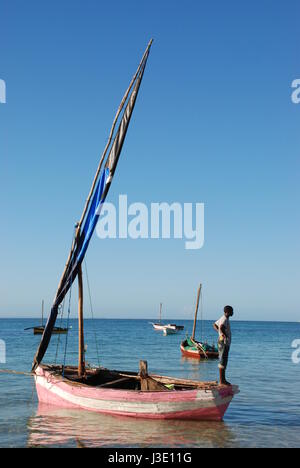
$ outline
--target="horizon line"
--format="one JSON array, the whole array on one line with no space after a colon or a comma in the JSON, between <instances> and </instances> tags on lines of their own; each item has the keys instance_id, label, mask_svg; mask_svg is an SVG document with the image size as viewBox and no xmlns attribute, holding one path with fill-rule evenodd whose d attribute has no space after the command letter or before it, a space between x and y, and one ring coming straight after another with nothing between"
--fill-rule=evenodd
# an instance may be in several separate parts
<instances>
[{"instance_id":1,"label":"horizon line","mask_svg":"<svg viewBox=\"0 0 300 468\"><path fill-rule=\"evenodd\" d=\"M153 321L157 322L157 319L149 318L127 317L128 318L120 317L87 317L83 320L136 320ZM281 323L300 323L300 321L292 320L270 320L264 319L266 320L253 319L255 320L249 319L231 319L231 321L236 322L250 322ZM14 316L12 317L0 316L0 320L13 320L17 319L34 320L38 319L41 317L31 316ZM171 320L190 321L194 321L194 318L182 318L176 317L178 318L167 318L163 321L166 322ZM76 317L70 317L70 320L74 320L76 321L79 319ZM203 319L203 321L212 321L215 319Z\"/></svg>"}]
</instances>

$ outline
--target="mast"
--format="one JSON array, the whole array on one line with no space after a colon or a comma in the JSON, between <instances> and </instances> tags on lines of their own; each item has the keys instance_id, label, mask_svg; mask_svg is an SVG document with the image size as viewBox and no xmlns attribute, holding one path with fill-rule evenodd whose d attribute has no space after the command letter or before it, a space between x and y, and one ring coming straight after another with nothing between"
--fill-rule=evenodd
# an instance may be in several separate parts
<instances>
[{"instance_id":1,"label":"mast","mask_svg":"<svg viewBox=\"0 0 300 468\"><path fill-rule=\"evenodd\" d=\"M199 302L202 286L202 284L201 283L198 289L197 299L195 313L194 321L193 330L191 338L193 340L195 339L195 335L197 319L198 310L199 306Z\"/></svg>"},{"instance_id":2,"label":"mast","mask_svg":"<svg viewBox=\"0 0 300 468\"><path fill-rule=\"evenodd\" d=\"M84 354L84 335L83 312L83 289L82 272L82 268L80 264L78 272L78 376L79 378L83 377L85 369Z\"/></svg>"},{"instance_id":3,"label":"mast","mask_svg":"<svg viewBox=\"0 0 300 468\"><path fill-rule=\"evenodd\" d=\"M162 303L160 303L160 312L159 319L159 323L161 323L162 309Z\"/></svg>"}]
</instances>

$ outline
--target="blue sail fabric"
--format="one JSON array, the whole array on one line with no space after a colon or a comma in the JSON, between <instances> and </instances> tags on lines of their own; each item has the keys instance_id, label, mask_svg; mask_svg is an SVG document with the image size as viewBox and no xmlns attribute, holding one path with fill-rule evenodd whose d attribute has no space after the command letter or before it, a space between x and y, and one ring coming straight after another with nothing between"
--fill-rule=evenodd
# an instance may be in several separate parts
<instances>
[{"instance_id":1,"label":"blue sail fabric","mask_svg":"<svg viewBox=\"0 0 300 468\"><path fill-rule=\"evenodd\" d=\"M76 262L81 263L83 259L87 249L95 228L99 218L104 200L102 197L107 180L110 172L108 168L105 168L101 174L97 185L95 191L93 199L82 231L82 237L83 239L81 247L77 254Z\"/></svg>"},{"instance_id":2,"label":"blue sail fabric","mask_svg":"<svg viewBox=\"0 0 300 468\"><path fill-rule=\"evenodd\" d=\"M95 188L94 194L88 211L84 225L78 239L76 241L76 246L73 252L60 287L57 293L55 301L52 308L56 309L66 294L77 275L79 267L84 257L98 220L101 212L101 208L105 200L107 191L105 191L110 171L106 168L100 172L99 180Z\"/></svg>"}]
</instances>

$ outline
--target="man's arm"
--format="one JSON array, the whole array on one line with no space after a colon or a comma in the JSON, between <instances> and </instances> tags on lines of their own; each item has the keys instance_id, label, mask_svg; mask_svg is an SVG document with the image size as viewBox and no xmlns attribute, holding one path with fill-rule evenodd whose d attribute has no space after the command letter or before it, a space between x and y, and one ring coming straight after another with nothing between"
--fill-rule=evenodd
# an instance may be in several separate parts
<instances>
[{"instance_id":1,"label":"man's arm","mask_svg":"<svg viewBox=\"0 0 300 468\"><path fill-rule=\"evenodd\" d=\"M219 332L219 328L220 328L221 333L221 337L224 339L226 339L227 338L226 331L224 324L219 327L219 326L215 323L214 322L213 327L215 330L215 331Z\"/></svg>"},{"instance_id":2,"label":"man's arm","mask_svg":"<svg viewBox=\"0 0 300 468\"><path fill-rule=\"evenodd\" d=\"M226 330L224 325L221 325L220 329L221 331L221 336L224 338L222 339L227 339L227 337Z\"/></svg>"}]
</instances>

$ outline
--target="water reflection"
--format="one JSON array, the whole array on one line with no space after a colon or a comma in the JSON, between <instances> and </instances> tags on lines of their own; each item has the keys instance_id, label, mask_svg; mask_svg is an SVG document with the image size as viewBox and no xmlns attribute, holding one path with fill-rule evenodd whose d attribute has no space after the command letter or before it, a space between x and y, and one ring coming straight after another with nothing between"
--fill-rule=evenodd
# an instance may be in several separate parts
<instances>
[{"instance_id":1,"label":"water reflection","mask_svg":"<svg viewBox=\"0 0 300 468\"><path fill-rule=\"evenodd\" d=\"M214 359L207 360L202 358L202 360L193 358L186 356L181 356L180 362L182 371L185 373L185 377L194 380L201 380L206 381L208 380L213 381L217 381L218 377L218 361Z\"/></svg>"},{"instance_id":2,"label":"water reflection","mask_svg":"<svg viewBox=\"0 0 300 468\"><path fill-rule=\"evenodd\" d=\"M28 420L28 447L35 447L165 447L226 447L238 444L234 435L225 423L218 422L151 420L146 420L112 416L77 410L70 410L39 404L36 414Z\"/></svg>"}]
</instances>

